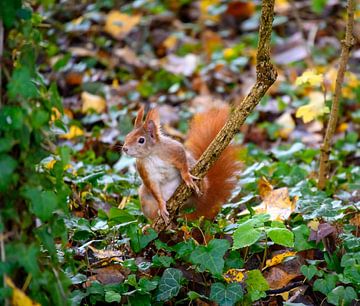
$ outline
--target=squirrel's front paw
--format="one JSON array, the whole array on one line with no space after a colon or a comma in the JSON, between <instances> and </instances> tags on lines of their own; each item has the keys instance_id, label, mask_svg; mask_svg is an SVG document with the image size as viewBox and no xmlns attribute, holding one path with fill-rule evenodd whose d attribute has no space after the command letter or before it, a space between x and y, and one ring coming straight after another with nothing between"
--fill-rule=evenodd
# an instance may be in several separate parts
<instances>
[{"instance_id":1,"label":"squirrel's front paw","mask_svg":"<svg viewBox=\"0 0 360 306\"><path fill-rule=\"evenodd\" d=\"M164 220L166 224L169 222L169 212L167 210L166 206L166 202L165 202L161 204L159 210L159 215L161 215L161 216Z\"/></svg>"},{"instance_id":2,"label":"squirrel's front paw","mask_svg":"<svg viewBox=\"0 0 360 306\"><path fill-rule=\"evenodd\" d=\"M197 195L200 196L202 195L202 193L197 185L194 181L193 179L200 179L196 177L195 177L191 175L190 174L190 178L187 180L185 182L187 186L194 190Z\"/></svg>"}]
</instances>

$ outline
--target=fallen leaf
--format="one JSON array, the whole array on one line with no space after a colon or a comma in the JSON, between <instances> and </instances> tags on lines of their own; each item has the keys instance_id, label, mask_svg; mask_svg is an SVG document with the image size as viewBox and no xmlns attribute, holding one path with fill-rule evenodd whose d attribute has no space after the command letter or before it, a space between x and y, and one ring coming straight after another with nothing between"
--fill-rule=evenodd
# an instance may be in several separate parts
<instances>
[{"instance_id":1,"label":"fallen leaf","mask_svg":"<svg viewBox=\"0 0 360 306\"><path fill-rule=\"evenodd\" d=\"M292 132L295 128L295 122L289 112L285 112L287 113L283 113L279 118L277 118L275 122L281 127L279 131L279 136L284 139L287 139Z\"/></svg>"},{"instance_id":2,"label":"fallen leaf","mask_svg":"<svg viewBox=\"0 0 360 306\"><path fill-rule=\"evenodd\" d=\"M286 220L295 209L296 198L292 201L290 200L288 188L286 187L275 189L273 187L265 178L261 178L258 184L260 196L264 201L253 209L258 213L266 213L270 215L270 220Z\"/></svg>"},{"instance_id":3,"label":"fallen leaf","mask_svg":"<svg viewBox=\"0 0 360 306\"><path fill-rule=\"evenodd\" d=\"M290 2L289 4L288 0L275 0L275 6L274 8L275 12L282 14L286 13L291 7Z\"/></svg>"},{"instance_id":4,"label":"fallen leaf","mask_svg":"<svg viewBox=\"0 0 360 306\"><path fill-rule=\"evenodd\" d=\"M323 75L319 74L318 74L313 70L306 70L303 74L296 79L295 84L295 85L299 86L304 84L308 84L312 86L317 86L322 84L324 80L324 79Z\"/></svg>"},{"instance_id":5,"label":"fallen leaf","mask_svg":"<svg viewBox=\"0 0 360 306\"><path fill-rule=\"evenodd\" d=\"M85 113L89 112L90 110L94 110L98 113L101 113L105 111L106 107L106 103L105 99L100 96L94 95L87 92L82 92L81 96L82 102L82 112Z\"/></svg>"},{"instance_id":6,"label":"fallen leaf","mask_svg":"<svg viewBox=\"0 0 360 306\"><path fill-rule=\"evenodd\" d=\"M170 50L174 49L177 44L178 40L176 36L175 35L171 35L169 36L165 39L163 43L164 47L168 50Z\"/></svg>"},{"instance_id":7,"label":"fallen leaf","mask_svg":"<svg viewBox=\"0 0 360 306\"><path fill-rule=\"evenodd\" d=\"M142 15L129 15L118 12L120 11L113 10L108 13L108 14L106 18L106 21L104 29L107 33L111 34L114 38L120 39L124 37L140 22L141 16Z\"/></svg>"},{"instance_id":8,"label":"fallen leaf","mask_svg":"<svg viewBox=\"0 0 360 306\"><path fill-rule=\"evenodd\" d=\"M213 14L211 11L211 9L215 7L216 5L220 4L220 0L200 0L199 6L200 12L200 18L203 22L206 21L211 21L215 23L219 21L220 17L218 14Z\"/></svg>"},{"instance_id":9,"label":"fallen leaf","mask_svg":"<svg viewBox=\"0 0 360 306\"><path fill-rule=\"evenodd\" d=\"M42 305L32 300L21 290L17 288L13 282L9 277L5 276L5 282L8 287L12 288L11 305L14 306L40 306Z\"/></svg>"},{"instance_id":10,"label":"fallen leaf","mask_svg":"<svg viewBox=\"0 0 360 306\"><path fill-rule=\"evenodd\" d=\"M298 276L298 274L287 273L287 272L277 267L273 267L270 271L264 274L264 276L268 283L271 289L279 289L285 287L290 281Z\"/></svg>"},{"instance_id":11,"label":"fallen leaf","mask_svg":"<svg viewBox=\"0 0 360 306\"><path fill-rule=\"evenodd\" d=\"M270 259L266 260L266 266L262 269L264 270L268 268L279 264L284 261L285 258L295 256L296 254L296 252L289 251L287 252L281 253L276 255Z\"/></svg>"},{"instance_id":12,"label":"fallen leaf","mask_svg":"<svg viewBox=\"0 0 360 306\"><path fill-rule=\"evenodd\" d=\"M68 139L68 140L84 135L84 133L82 129L77 126L73 125L71 126L70 127L69 132L61 135L59 137L63 139Z\"/></svg>"},{"instance_id":13,"label":"fallen leaf","mask_svg":"<svg viewBox=\"0 0 360 306\"><path fill-rule=\"evenodd\" d=\"M123 282L125 278L129 273L128 269L124 268L120 265L112 265L102 268L100 268L91 270L91 271L94 275L90 276L86 282L84 287L89 287L94 281L98 281L102 284L118 284Z\"/></svg>"},{"instance_id":14,"label":"fallen leaf","mask_svg":"<svg viewBox=\"0 0 360 306\"><path fill-rule=\"evenodd\" d=\"M256 5L251 1L230 1L228 4L227 10L226 11L226 15L230 15L235 17L238 18L249 18L255 13Z\"/></svg>"},{"instance_id":15,"label":"fallen leaf","mask_svg":"<svg viewBox=\"0 0 360 306\"><path fill-rule=\"evenodd\" d=\"M323 92L315 91L309 94L310 101L309 104L299 107L296 112L296 117L298 118L302 118L304 123L307 123L322 115L326 113L329 113L329 109L325 104L325 100Z\"/></svg>"},{"instance_id":16,"label":"fallen leaf","mask_svg":"<svg viewBox=\"0 0 360 306\"><path fill-rule=\"evenodd\" d=\"M235 283L233 282L239 283L245 280L246 278L245 269L230 269L224 273L223 276L224 280L228 283Z\"/></svg>"},{"instance_id":17,"label":"fallen leaf","mask_svg":"<svg viewBox=\"0 0 360 306\"><path fill-rule=\"evenodd\" d=\"M88 248L91 249L95 257L99 259L107 259L116 257L119 258L124 255L121 251L115 250L100 250L95 248L90 245L89 244ZM118 261L122 261L121 259Z\"/></svg>"},{"instance_id":18,"label":"fallen leaf","mask_svg":"<svg viewBox=\"0 0 360 306\"><path fill-rule=\"evenodd\" d=\"M166 70L175 74L182 74L186 76L191 76L194 72L197 67L198 61L197 56L193 54L188 54L184 57L180 57L172 54L167 57L167 63L163 66Z\"/></svg>"}]
</instances>

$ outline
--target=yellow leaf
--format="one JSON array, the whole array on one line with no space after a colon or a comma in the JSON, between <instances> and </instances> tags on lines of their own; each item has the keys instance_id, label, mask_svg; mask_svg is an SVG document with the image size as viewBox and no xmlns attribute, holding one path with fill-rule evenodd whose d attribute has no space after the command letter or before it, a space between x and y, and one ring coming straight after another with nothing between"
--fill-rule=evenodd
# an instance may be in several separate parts
<instances>
[{"instance_id":1,"label":"yellow leaf","mask_svg":"<svg viewBox=\"0 0 360 306\"><path fill-rule=\"evenodd\" d=\"M261 198L264 199L273 189L272 185L270 183L265 177L261 177L259 180L258 185L259 193Z\"/></svg>"},{"instance_id":2,"label":"yellow leaf","mask_svg":"<svg viewBox=\"0 0 360 306\"><path fill-rule=\"evenodd\" d=\"M230 48L227 48L223 50L223 55L225 59L231 59L236 56L236 53L234 49Z\"/></svg>"},{"instance_id":3,"label":"yellow leaf","mask_svg":"<svg viewBox=\"0 0 360 306\"><path fill-rule=\"evenodd\" d=\"M317 231L320 224L320 222L319 221L315 219L316 220L313 220L309 221L307 225L308 225L309 228L315 231Z\"/></svg>"},{"instance_id":4,"label":"yellow leaf","mask_svg":"<svg viewBox=\"0 0 360 306\"><path fill-rule=\"evenodd\" d=\"M279 118L277 118L275 122L282 127L280 128L279 132L279 136L284 139L288 138L291 133L295 128L295 122L292 117L290 113L286 112L287 113L283 113Z\"/></svg>"},{"instance_id":5,"label":"yellow leaf","mask_svg":"<svg viewBox=\"0 0 360 306\"><path fill-rule=\"evenodd\" d=\"M220 3L220 0L200 0L199 9L200 7L200 17L203 21L206 20L217 22L219 21L220 17L218 14L214 15L215 14L211 14L211 8L215 6Z\"/></svg>"},{"instance_id":6,"label":"yellow leaf","mask_svg":"<svg viewBox=\"0 0 360 306\"><path fill-rule=\"evenodd\" d=\"M319 74L317 74L312 70L306 70L303 74L296 79L295 84L296 85L298 86L304 84L308 84L312 86L314 86L321 85L323 82L323 75Z\"/></svg>"},{"instance_id":7,"label":"yellow leaf","mask_svg":"<svg viewBox=\"0 0 360 306\"><path fill-rule=\"evenodd\" d=\"M296 113L296 117L299 118L303 118L303 123L307 123L324 114L329 112L329 108L325 105L325 101L323 93L317 91L309 93L310 102L309 104L299 107Z\"/></svg>"},{"instance_id":8,"label":"yellow leaf","mask_svg":"<svg viewBox=\"0 0 360 306\"><path fill-rule=\"evenodd\" d=\"M296 254L296 252L293 252L289 251L284 253L279 254L268 260L266 260L266 266L262 269L264 270L269 267L277 265L284 261L285 258L295 256Z\"/></svg>"},{"instance_id":9,"label":"yellow leaf","mask_svg":"<svg viewBox=\"0 0 360 306\"><path fill-rule=\"evenodd\" d=\"M287 11L291 8L290 3L289 4L288 0L275 0L275 8L274 8L276 12L281 13L283 13Z\"/></svg>"},{"instance_id":10,"label":"yellow leaf","mask_svg":"<svg viewBox=\"0 0 360 306\"><path fill-rule=\"evenodd\" d=\"M140 21L141 17L141 15L133 15L133 16L121 13L119 11L113 10L114 11L110 11L106 18L105 28L105 31L111 35L116 38L122 38L126 36Z\"/></svg>"},{"instance_id":11,"label":"yellow leaf","mask_svg":"<svg viewBox=\"0 0 360 306\"><path fill-rule=\"evenodd\" d=\"M232 283L234 282L238 283L242 282L245 278L245 276L244 269L229 269L228 271L223 274L223 276L224 280L228 283Z\"/></svg>"},{"instance_id":12,"label":"yellow leaf","mask_svg":"<svg viewBox=\"0 0 360 306\"><path fill-rule=\"evenodd\" d=\"M54 122L55 120L60 119L61 115L61 114L57 108L56 107L52 107L52 110L50 122Z\"/></svg>"},{"instance_id":13,"label":"yellow leaf","mask_svg":"<svg viewBox=\"0 0 360 306\"><path fill-rule=\"evenodd\" d=\"M167 37L163 43L163 44L166 48L166 49L170 50L168 49L173 49L176 45L178 40L176 36L172 35L171 35Z\"/></svg>"},{"instance_id":14,"label":"yellow leaf","mask_svg":"<svg viewBox=\"0 0 360 306\"><path fill-rule=\"evenodd\" d=\"M106 107L106 103L105 99L100 96L94 95L91 94L87 92L83 92L81 95L82 103L82 112L85 113L89 112L91 109L96 111L97 113L101 113L105 111Z\"/></svg>"},{"instance_id":15,"label":"yellow leaf","mask_svg":"<svg viewBox=\"0 0 360 306\"><path fill-rule=\"evenodd\" d=\"M56 163L56 159L52 159L52 160L48 162L45 166L45 168L50 169L52 169L55 163Z\"/></svg>"},{"instance_id":16,"label":"yellow leaf","mask_svg":"<svg viewBox=\"0 0 360 306\"><path fill-rule=\"evenodd\" d=\"M12 294L11 301L11 305L14 306L40 306L42 305L38 303L33 301L21 290L17 288L10 278L5 276L5 282L7 286L13 289Z\"/></svg>"},{"instance_id":17,"label":"yellow leaf","mask_svg":"<svg viewBox=\"0 0 360 306\"><path fill-rule=\"evenodd\" d=\"M60 138L67 139L72 139L79 136L82 136L84 133L82 129L74 125L73 124L70 128L68 133L61 135L60 134Z\"/></svg>"}]
</instances>

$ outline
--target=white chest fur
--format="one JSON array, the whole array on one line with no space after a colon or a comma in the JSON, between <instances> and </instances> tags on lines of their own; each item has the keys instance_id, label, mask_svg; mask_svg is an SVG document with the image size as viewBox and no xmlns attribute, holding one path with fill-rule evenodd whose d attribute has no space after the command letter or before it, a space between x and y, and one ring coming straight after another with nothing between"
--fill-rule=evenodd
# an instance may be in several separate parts
<instances>
[{"instance_id":1,"label":"white chest fur","mask_svg":"<svg viewBox=\"0 0 360 306\"><path fill-rule=\"evenodd\" d=\"M149 156L144 161L144 165L147 172L151 180L156 182L159 184L162 194L164 200L167 201L171 196L179 185L181 181L181 177L179 171L171 164L155 156Z\"/></svg>"}]
</instances>

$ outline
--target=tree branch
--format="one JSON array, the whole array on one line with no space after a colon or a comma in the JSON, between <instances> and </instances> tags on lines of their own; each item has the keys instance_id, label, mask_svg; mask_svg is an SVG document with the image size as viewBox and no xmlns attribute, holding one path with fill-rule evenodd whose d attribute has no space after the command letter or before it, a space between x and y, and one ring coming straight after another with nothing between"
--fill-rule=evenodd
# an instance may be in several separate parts
<instances>
[{"instance_id":1,"label":"tree branch","mask_svg":"<svg viewBox=\"0 0 360 306\"><path fill-rule=\"evenodd\" d=\"M318 188L321 189L325 188L327 178L329 175L329 157L331 148L332 140L336 128L339 110L339 101L340 103L342 85L346 68L350 53L350 50L354 43L353 32L354 18L355 4L355 0L348 0L346 32L345 35L345 40L342 41L342 49L340 59L339 69L337 75L334 96L329 119L323 143L321 147L320 163L319 172Z\"/></svg>"},{"instance_id":2,"label":"tree branch","mask_svg":"<svg viewBox=\"0 0 360 306\"><path fill-rule=\"evenodd\" d=\"M266 92L275 81L277 77L277 73L274 67L270 61L270 44L272 29L272 25L274 13L274 0L263 0L259 32L259 38L257 52L257 60L256 71L257 79L249 94L245 98L238 106L234 108L227 122L200 158L191 173L197 177L203 178L211 167L216 161L233 138L247 118L259 102ZM173 221L178 215L183 203L191 196L192 191L183 183L177 189L167 203L167 207L170 214L170 217ZM156 231L161 231L169 227L160 216L154 222L152 226Z\"/></svg>"}]
</instances>

